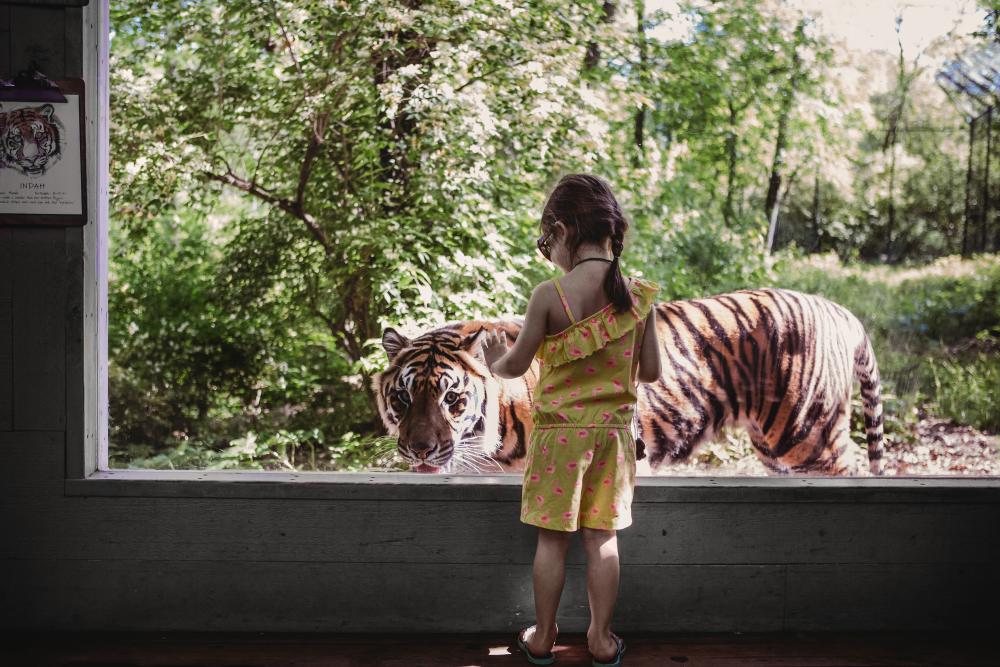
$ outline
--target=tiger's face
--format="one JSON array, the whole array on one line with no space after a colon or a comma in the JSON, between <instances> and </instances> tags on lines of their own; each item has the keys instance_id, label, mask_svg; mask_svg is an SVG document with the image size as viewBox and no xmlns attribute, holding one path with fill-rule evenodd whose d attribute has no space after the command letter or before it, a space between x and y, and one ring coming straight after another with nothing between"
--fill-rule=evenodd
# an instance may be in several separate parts
<instances>
[{"instance_id":1,"label":"tiger's face","mask_svg":"<svg viewBox=\"0 0 1000 667\"><path fill-rule=\"evenodd\" d=\"M26 107L7 112L0 112L0 167L10 167L18 169L27 175L36 175L44 173L47 168L59 155L59 130L54 117L54 107L48 103L37 107Z\"/></svg>"},{"instance_id":2,"label":"tiger's face","mask_svg":"<svg viewBox=\"0 0 1000 667\"><path fill-rule=\"evenodd\" d=\"M503 452L504 444L498 428L500 386L476 354L480 338L492 324L472 321L450 325L427 332L412 340L390 327L383 333L382 344L388 355L390 367L371 378L381 418L389 433L398 437L397 452L416 472L447 472L496 473L517 469Z\"/></svg>"}]
</instances>

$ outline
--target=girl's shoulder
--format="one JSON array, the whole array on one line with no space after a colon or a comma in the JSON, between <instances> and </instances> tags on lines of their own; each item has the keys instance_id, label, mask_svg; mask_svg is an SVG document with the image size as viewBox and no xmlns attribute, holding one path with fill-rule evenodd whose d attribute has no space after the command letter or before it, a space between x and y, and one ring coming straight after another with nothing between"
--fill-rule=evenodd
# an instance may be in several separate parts
<instances>
[{"instance_id":1,"label":"girl's shoulder","mask_svg":"<svg viewBox=\"0 0 1000 667\"><path fill-rule=\"evenodd\" d=\"M633 294L652 291L655 295L662 287L656 282L648 278L634 277L624 277L625 284L629 286ZM536 285L535 289L541 288L545 285L551 285L554 290L557 284L561 286L557 277L553 277L542 281Z\"/></svg>"},{"instance_id":2,"label":"girl's shoulder","mask_svg":"<svg viewBox=\"0 0 1000 667\"><path fill-rule=\"evenodd\" d=\"M642 278L633 278L627 281L632 302L631 307L620 313L616 313L614 307L609 307L587 318L579 320L562 332L543 340L537 355L544 365L557 366L589 356L626 334L639 324L645 320L661 288L656 282Z\"/></svg>"}]
</instances>

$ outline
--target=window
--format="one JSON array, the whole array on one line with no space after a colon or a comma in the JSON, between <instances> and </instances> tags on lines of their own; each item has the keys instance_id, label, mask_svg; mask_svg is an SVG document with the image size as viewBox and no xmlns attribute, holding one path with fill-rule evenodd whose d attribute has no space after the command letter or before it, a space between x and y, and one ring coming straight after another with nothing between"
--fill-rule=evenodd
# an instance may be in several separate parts
<instances>
[{"instance_id":1,"label":"window","mask_svg":"<svg viewBox=\"0 0 1000 667\"><path fill-rule=\"evenodd\" d=\"M287 237L258 240L249 231L235 248L263 271L287 264L300 269L293 277L303 309L313 309L318 330L328 328L319 345L310 346L309 335L316 334L317 329L305 330L307 335L292 325L296 313L289 313L289 331L296 333L296 337L276 335L277 329L270 330L273 347L288 352L289 358L301 362L304 370L298 375L281 375L282 364L289 366L286 359L256 370L253 375L230 374L225 381L234 387L248 387L247 393L238 397L240 404L233 409L234 414L251 407L260 408L260 393L280 382L293 385L305 378L319 386L329 379L331 367L309 368L308 363L317 359L316 349L329 349L330 339L352 349L353 368L335 367L339 389L333 402L284 406L291 414L263 438L260 432L246 428L236 437L223 429L224 456L205 456L206 466L176 466L171 456L158 450L138 455L151 467L166 465L187 468L173 473L129 471L115 472L116 466L110 465L108 405L109 406L109 370L118 372L130 370L120 365L109 365L109 256L115 252L110 239L109 182L103 177L113 167L112 173L143 178L145 173L154 171L143 153L135 161L112 165L109 157L109 58L112 56L107 29L112 18L107 6L87 7L87 29L95 48L87 48L87 79L96 83L88 89L88 136L91 137L90 164L99 168L90 170L91 215L96 224L86 227L84 376L86 381L86 457L79 464L80 471L96 470L119 476L154 479L173 474L188 479L208 479L207 468L213 464L238 467L248 462L261 462L261 455L268 456L266 463L274 465L274 475L284 475L282 479L300 479L308 474L297 469L297 464L315 459L319 450L320 457L336 458L349 467L362 439L345 426L353 419L363 429L370 417L361 409L366 401L354 401L369 388L363 379L374 371L373 360L383 351L356 330L358 320L331 316L332 311L324 308L321 296L330 287L329 276L316 276L312 271L316 265L330 266L340 255L329 249L351 247L350 262L370 263L372 267L382 268L381 282L371 281L365 294L364 281L351 283L359 292L352 292L364 304L372 300L371 287L391 285L384 296L401 303L404 297L407 308L419 303L418 314L452 313L466 319L477 314L477 303L464 296L463 288L483 280L489 295L510 305L521 305L511 294L524 293L533 281L526 280L526 275L540 276L538 269L517 257L519 251L509 253L512 257L487 260L469 253L470 241L505 243L512 236L508 221L494 222L486 229L469 226L470 221L486 219L508 204L481 197L477 189L490 183L490 164L474 150L492 142L514 154L536 150L541 158L560 142L553 138L561 135L561 140L573 149L583 151L579 156L582 164L593 153L565 139L569 129L580 131L582 128L575 123L564 123L562 114L566 111L557 104L571 84L561 69L599 68L604 57L610 65L614 58L610 50L603 54L595 41L593 49L587 49L588 56L582 63L569 61L565 46L536 41L537 35L525 33L525 44L531 48L524 53L533 56L502 75L498 83L487 77L495 73L469 67L476 57L470 56L471 43L452 36L437 35L437 42L431 44L428 35L412 34L408 39L422 46L407 55L412 61L395 60L388 50L380 56L376 49L364 57L371 58L373 52L389 72L372 92L363 89L343 92L359 110L379 109L384 112L382 130L404 143L415 135L406 134L420 112L430 126L442 132L447 130L432 123L457 118L477 128L460 151L453 142L444 148L430 131L422 139L427 165L441 165L441 173L435 173L432 166L424 173L417 169L405 170L408 153L395 153L393 147L364 142L369 140L343 118L316 113L303 117L313 123L312 133L299 137L300 145L290 140L279 147L302 160L294 163L299 189L282 188L285 194L248 176L263 163L266 167L269 153L275 149L266 142L251 145L257 149L250 153L252 160L245 160L227 171L209 172L205 183L218 188L214 194L213 211L230 223L244 222L252 228L255 222L270 233L287 233ZM193 352L181 372L172 375L169 389L175 393L166 395L171 399L190 393L184 416L203 425L213 420L214 411L227 409L224 403L207 404L197 398L201 396L214 396L212 377L223 375L254 354L263 358L269 350L262 351L254 347L258 337L257 330L241 321L232 326L221 303L178 299L178 295L191 294L185 289L210 285L213 275L172 271L164 264L156 276L162 279L155 308L144 311L149 317L142 324L161 321L165 334L178 335L176 350L163 345L164 338L152 338L141 344L158 355L149 360L149 367L155 371L156 363L178 358L179 354ZM979 423L983 431L954 430L941 418L921 420L918 442L909 442L901 436L893 453L897 475L951 474L955 464L965 468L958 475L998 474L995 438L988 434L996 426L989 423L990 387L997 384L988 379L998 372L990 346L995 344L994 322L977 323L987 335L982 347L961 354L969 354L964 363L958 363L958 357L949 357L949 349L934 350L932 365L920 366L921 381L943 388L935 398L942 411L961 412L963 409L984 417ZM248 49L253 41L253 55L269 65L268 74L275 82L304 77L299 83L311 81L305 74L294 44L308 42L305 9L267 24L268 30L250 35L240 24L248 18L227 10L222 3L206 3L199 11L208 12L202 18L195 14L184 19L195 22L185 34L185 58L195 51L209 49L212 42ZM697 205L679 214L672 222L690 231L684 239L689 254L670 258L674 266L702 266L705 274L719 274L722 280L734 281L736 274L744 275L764 286L770 279L763 265L755 266L750 254L740 254L743 247L753 243L753 234L749 233L731 242L736 227L735 216L741 215L739 206L717 210L724 227L713 226L715 224L697 222ZM321 146L337 144L339 150L355 143L366 146L368 160L383 169L388 200L373 202L372 199L352 193L343 207L343 215L355 222L371 219L365 217L369 205L377 205L381 216L372 229L363 228L364 234L350 233L351 229L318 224L304 196L314 192L328 213L336 195L348 189L324 189L329 185L310 171L327 167L331 171L323 172L330 183L344 177L336 169L352 163L341 156L324 163L316 156ZM991 260L973 261L953 266L955 280L944 285L935 278L913 288L904 298L896 298L888 291L880 293L881 303L906 308L910 298L943 293L955 297L956 300L937 304L919 313L901 311L890 316L907 317L915 337L923 325L946 328L953 321L955 307L963 305L962 298L974 304L1000 277L987 271L982 281L973 280ZM671 469L691 475L768 475L768 470L755 458L755 445L750 437L728 435L713 445L700 446L696 463ZM225 134L229 140L234 133L224 122L233 118L221 112L234 112L240 119L254 116L236 103L256 98L249 97L256 90L251 81L239 81L239 73L247 69L242 61L235 64L220 60L219 70L198 85L208 86L202 89L192 87L186 91L207 95L212 90L219 94L213 100L233 100L232 106L219 106L218 124L207 127L201 134L209 134L218 141ZM686 187L685 193L660 192L662 198L675 195L679 202L704 181L703 175L683 171L695 169L696 163L684 163L684 153L703 149L706 156L714 150L693 133L684 147L670 143L670 133L663 134L653 122L648 126L648 142L638 147L659 150L664 160L657 167L662 169L677 169L671 176ZM798 265L795 272L783 274L785 278L795 277L797 287L811 286L814 291L834 290L865 278L866 272L886 274L880 286L897 284L905 278L888 270L857 271L826 258L813 258ZM425 238L416 234L418 227L399 227L405 221L416 220L419 225L437 219L455 220L447 233L455 235L456 245L432 245L431 249L439 251L437 268L455 278L451 281L431 281L425 256L421 263L421 253L430 256L420 248ZM794 200L796 196L804 198L790 207L785 218L789 228L800 232L812 221L801 217L805 198L820 197L830 209L830 214L853 215L839 193L824 191L820 176L814 179L813 187L784 193ZM196 220L172 219L169 205L156 213L162 220L174 221L170 233L160 235L160 240L175 232L183 241L178 247L178 261L186 254L211 251L200 234L218 220L208 216ZM440 90L450 90L455 96L444 101L430 94L430 80L420 79L429 59L445 59L449 64L439 64L452 77L460 70L471 77L461 82L456 81ZM526 123L518 122L512 130L510 119L497 113L498 108L511 108L510 102L522 95L533 103L525 108L536 116L537 133L517 133ZM331 443L328 434L313 435L315 422L306 421L304 426L291 417L306 411L314 414L336 413L342 421L337 440ZM411 203L415 208L403 214L400 202L391 198L404 181L412 187L441 193L441 198ZM895 389L915 375L906 366L907 360L918 361L920 355L907 352L913 360L901 353L883 366L882 376L893 380ZM370 10L378 13L373 33L364 33L366 37L381 35L386 40L392 28L409 20L405 14L371 5ZM167 156L176 160L206 160L206 166L217 166L200 153L211 149L188 136L190 152L172 150L175 146L163 139ZM184 441L191 435L183 429L178 430L170 419L161 419L153 435L168 433L173 438L172 452L202 450L209 448L184 448ZM191 306L191 313L210 314L189 322L155 320L170 304ZM154 404L138 401L122 410L123 414L130 409L134 425L158 421L152 417L162 417L149 409ZM642 225L636 220L636 228L648 239L666 233L649 210L643 211ZM663 429L644 424L648 452L660 454L668 447L665 437L653 435ZM117 9L121 23L115 38L126 39L129 31L142 29L141 19ZM123 320L117 323L118 341L148 334L148 328ZM135 92L157 84L156 68L145 70L146 81L135 78L137 71L128 70ZM667 283L669 263L662 267L663 282L671 294L683 294L689 287L677 282ZM666 115L662 110L644 109L640 117L680 123L683 119ZM904 414L912 406L884 392L884 407L889 400L898 401L891 406L895 415ZM732 397L720 393L715 398L724 410L729 402L730 411L742 399L742 391ZM256 249L270 243L289 252L260 257L253 256ZM695 16L704 25L731 19L725 13ZM591 99L592 111L580 123L596 123L604 110ZM852 423L832 423L830 432L849 433L858 427ZM459 195L476 192L472 205L447 208L456 200L464 201ZM650 57L667 57L671 48L669 40L659 44ZM528 197L515 202L517 212L536 210ZM367 444L393 452L393 439L375 440ZM705 370L721 371L717 361L709 354L702 361ZM123 52L122 62L147 64L133 52ZM442 394L442 402L438 407L444 417L455 401ZM663 398L676 398L678 394L660 393L658 402L647 396L646 405L663 405ZM881 330L879 344L889 343L897 329ZM956 346L970 338L971 330L954 332ZM490 467L466 472L484 472L478 483L491 483ZM248 471L234 472L241 480L264 479ZM347 17L333 14L326 18L342 20L345 31L354 27ZM332 127L343 134L346 128L354 130L336 139L323 133ZM299 127L296 122L286 123L282 114L273 128ZM677 93L700 99L696 92L682 87L673 89ZM136 396L152 396L149 387L137 385ZM352 478L376 480L380 475L342 474ZM122 108L152 113L155 105ZM664 408L655 417L660 427L669 414ZM243 307L241 316L252 317L257 306ZM234 354L231 366L220 366L215 362ZM746 18L767 23L770 18L758 13ZM165 121L161 117L154 128L146 125L141 129L154 133ZM188 209L195 208L189 191L174 192L192 202ZM783 113L780 107L757 110L775 115ZM160 249L152 235L146 239L154 252ZM255 294L253 280L247 281L245 294ZM731 385L741 365L731 365ZM694 341L699 333L681 333L688 341ZM492 20L515 20L517 16L493 16ZM789 428L786 441L795 440L795 428ZM711 319L706 315L704 332L712 330ZM842 282L823 283L822 278L843 278ZM192 369L201 371L196 382L191 383ZM865 410L857 405L854 410L856 421ZM165 187L162 183L148 183L149 190ZM469 97L459 97L461 91L479 91ZM732 303L718 302L719 314ZM124 387L134 378L117 377ZM795 300L775 305L775 313ZM854 432L853 442L864 442L864 437ZM914 187L920 186L918 174L912 173ZM733 171L731 181L735 183L743 176ZM875 415L880 408L869 405L868 413ZM373 239L390 239L385 245L378 245ZM558 22L558 16L535 17ZM761 148L769 144L761 139L754 147ZM386 400L413 400L387 395ZM272 384L253 384L266 377ZM790 237L778 235L777 240L787 243ZM933 274L944 264L931 264ZM607 147L601 144L591 147L595 152ZM171 64L191 67L180 59ZM496 40L496 36L481 35L481 39ZM433 114L436 108L444 115L437 119ZM230 322L230 327L222 332L218 328ZM153 386L153 390L166 392L163 386ZM504 483L518 481L513 474ZM741 165L744 170L752 170L752 164ZM136 272L137 278L152 274ZM459 47L450 46L450 41L458 41ZM715 404L702 407L711 412ZM225 35L234 41L219 41ZM466 125L459 134L468 135ZM502 195L513 195L517 187ZM247 319L255 327L260 321ZM721 461L722 467L708 468ZM157 441L147 433L147 441ZM456 162L456 155L467 162ZM478 110L474 118L469 109ZM726 273L737 267L735 275ZM868 431L878 428L873 422ZM876 356L882 358L877 344ZM872 179L872 173L860 177ZM155 228L156 218L148 226ZM820 312L828 306L816 306ZM271 321L276 310L269 311ZM329 270L336 276L336 266ZM885 321L871 326L885 326ZM755 54L764 59L768 54ZM233 192L241 195L233 200ZM615 17L606 17L611 24ZM135 118L122 119L131 123ZM860 251L868 247L861 243ZM607 127L595 125L590 129Z\"/></svg>"}]
</instances>

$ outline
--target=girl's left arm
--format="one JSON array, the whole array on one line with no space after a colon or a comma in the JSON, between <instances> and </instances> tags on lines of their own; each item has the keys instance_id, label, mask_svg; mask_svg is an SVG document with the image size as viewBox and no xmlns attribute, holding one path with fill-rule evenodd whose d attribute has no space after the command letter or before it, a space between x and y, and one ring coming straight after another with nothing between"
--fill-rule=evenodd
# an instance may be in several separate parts
<instances>
[{"instance_id":1,"label":"girl's left arm","mask_svg":"<svg viewBox=\"0 0 1000 667\"><path fill-rule=\"evenodd\" d=\"M523 326L514 343L505 353L488 366L494 374L504 378L511 379L520 377L527 372L545 335L549 305L547 297L540 289L542 283L535 287L529 300Z\"/></svg>"}]
</instances>

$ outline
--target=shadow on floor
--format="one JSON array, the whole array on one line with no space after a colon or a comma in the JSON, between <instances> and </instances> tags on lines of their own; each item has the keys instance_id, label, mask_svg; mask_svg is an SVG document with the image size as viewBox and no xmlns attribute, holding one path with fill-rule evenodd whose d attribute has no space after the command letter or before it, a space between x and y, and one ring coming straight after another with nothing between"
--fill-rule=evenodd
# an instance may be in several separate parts
<instances>
[{"instance_id":1,"label":"shadow on floor","mask_svg":"<svg viewBox=\"0 0 1000 667\"><path fill-rule=\"evenodd\" d=\"M517 649L513 634L382 634L236 633L7 632L0 650L0 664L12 667L349 667L501 667L530 664ZM622 664L631 667L908 667L993 667L1000 664L999 654L983 636L946 635L936 638L931 632L853 634L835 633L729 634L684 634L620 633L628 646ZM555 648L556 666L591 665L584 634L562 633Z\"/></svg>"}]
</instances>

